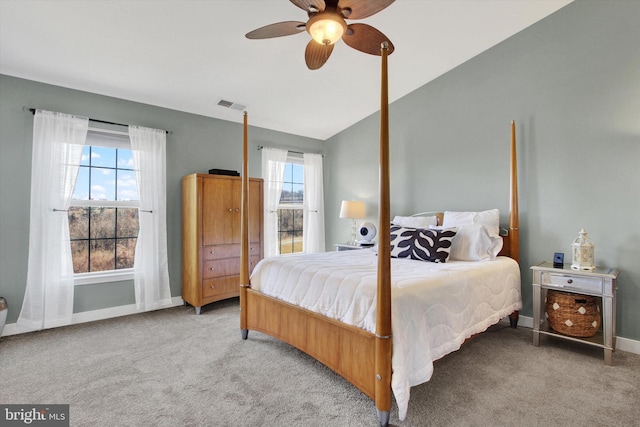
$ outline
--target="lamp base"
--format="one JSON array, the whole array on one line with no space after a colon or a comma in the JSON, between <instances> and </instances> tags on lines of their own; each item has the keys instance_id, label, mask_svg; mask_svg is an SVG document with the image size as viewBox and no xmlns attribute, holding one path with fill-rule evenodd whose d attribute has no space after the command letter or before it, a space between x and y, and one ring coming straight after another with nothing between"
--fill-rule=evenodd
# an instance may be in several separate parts
<instances>
[{"instance_id":1,"label":"lamp base","mask_svg":"<svg viewBox=\"0 0 640 427\"><path fill-rule=\"evenodd\" d=\"M351 245L358 245L358 243L356 239L356 220L354 219L352 219L352 230L351 239L349 243Z\"/></svg>"}]
</instances>

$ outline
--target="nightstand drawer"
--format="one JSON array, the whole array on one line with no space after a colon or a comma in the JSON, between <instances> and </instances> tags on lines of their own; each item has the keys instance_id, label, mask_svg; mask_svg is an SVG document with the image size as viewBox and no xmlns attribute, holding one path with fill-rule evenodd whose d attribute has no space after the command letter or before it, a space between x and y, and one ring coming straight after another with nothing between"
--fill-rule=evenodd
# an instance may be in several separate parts
<instances>
[{"instance_id":1,"label":"nightstand drawer","mask_svg":"<svg viewBox=\"0 0 640 427\"><path fill-rule=\"evenodd\" d=\"M601 277L589 277L576 275L545 273L543 275L543 284L548 285L546 286L561 288L567 290L574 290L602 294L603 290L603 282Z\"/></svg>"}]
</instances>

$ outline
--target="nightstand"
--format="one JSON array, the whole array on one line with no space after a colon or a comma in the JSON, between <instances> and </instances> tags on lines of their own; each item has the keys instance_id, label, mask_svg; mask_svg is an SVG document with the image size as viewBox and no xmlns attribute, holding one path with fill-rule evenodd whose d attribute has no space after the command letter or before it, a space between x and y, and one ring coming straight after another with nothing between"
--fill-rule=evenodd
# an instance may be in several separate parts
<instances>
[{"instance_id":1,"label":"nightstand","mask_svg":"<svg viewBox=\"0 0 640 427\"><path fill-rule=\"evenodd\" d=\"M604 349L604 356L605 364L612 365L612 354L615 349L616 327L616 282L619 270L611 268L603 268L597 267L594 271L572 270L570 264L565 264L561 267L555 267L549 262L544 262L531 268L533 272L533 345L539 346L541 334L596 346ZM600 328L594 336L586 338L575 337L558 333L550 327L545 316L545 302L548 290L553 290L572 293L573 294L594 296L600 299L602 320Z\"/></svg>"},{"instance_id":2,"label":"nightstand","mask_svg":"<svg viewBox=\"0 0 640 427\"><path fill-rule=\"evenodd\" d=\"M340 244L335 244L336 250L338 251L357 250L366 248L366 246L361 246L357 244L343 243L338 243Z\"/></svg>"}]
</instances>

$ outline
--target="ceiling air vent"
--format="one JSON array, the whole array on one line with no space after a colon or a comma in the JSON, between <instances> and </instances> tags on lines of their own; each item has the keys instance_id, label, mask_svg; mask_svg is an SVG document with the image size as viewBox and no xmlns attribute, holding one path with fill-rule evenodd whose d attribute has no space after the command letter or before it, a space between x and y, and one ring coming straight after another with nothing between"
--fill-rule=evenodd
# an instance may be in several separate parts
<instances>
[{"instance_id":1,"label":"ceiling air vent","mask_svg":"<svg viewBox=\"0 0 640 427\"><path fill-rule=\"evenodd\" d=\"M235 109L235 110L242 111L246 109L246 106L236 103L222 99L220 99L217 104L219 106Z\"/></svg>"}]
</instances>

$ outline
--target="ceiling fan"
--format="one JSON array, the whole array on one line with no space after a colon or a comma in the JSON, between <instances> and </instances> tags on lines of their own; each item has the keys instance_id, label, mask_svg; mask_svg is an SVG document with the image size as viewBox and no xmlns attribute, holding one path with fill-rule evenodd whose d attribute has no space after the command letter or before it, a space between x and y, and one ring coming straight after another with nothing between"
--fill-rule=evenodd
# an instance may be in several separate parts
<instances>
[{"instance_id":1,"label":"ceiling fan","mask_svg":"<svg viewBox=\"0 0 640 427\"><path fill-rule=\"evenodd\" d=\"M306 23L298 21L288 21L271 24L252 31L245 35L250 39L264 39L298 34L306 30L312 38L307 45L305 53L305 60L309 69L314 70L323 66L333 51L334 45L340 38L349 46L357 50L374 55L380 55L380 44L385 41L389 44L388 54L392 53L394 49L393 45L384 34L373 27L362 23L346 24L345 19L362 19L370 16L384 9L396 0L289 0L294 4L308 13L309 19Z\"/></svg>"}]
</instances>

